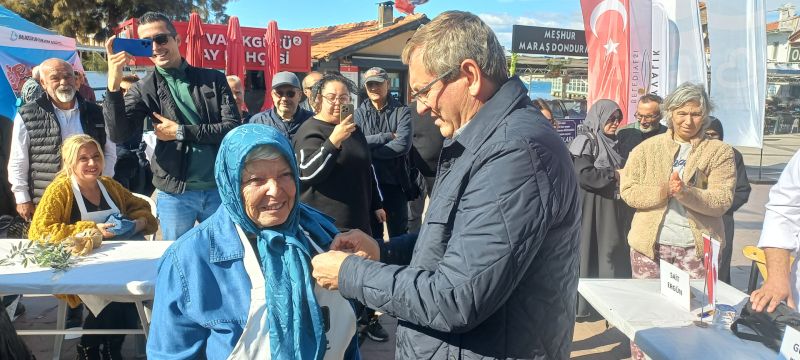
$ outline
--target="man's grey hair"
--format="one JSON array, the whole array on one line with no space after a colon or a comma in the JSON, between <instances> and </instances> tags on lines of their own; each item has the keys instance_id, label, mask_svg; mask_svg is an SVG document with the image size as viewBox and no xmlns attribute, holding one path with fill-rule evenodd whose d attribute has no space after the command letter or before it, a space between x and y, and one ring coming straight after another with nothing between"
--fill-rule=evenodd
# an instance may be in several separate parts
<instances>
[{"instance_id":1,"label":"man's grey hair","mask_svg":"<svg viewBox=\"0 0 800 360\"><path fill-rule=\"evenodd\" d=\"M684 106L688 103L696 103L701 109L703 113L703 121L700 133L704 132L710 124L709 114L713 110L713 106L707 94L703 85L686 82L677 87L674 91L667 96L661 106L661 111L669 129L674 129L672 118L672 112Z\"/></svg>"},{"instance_id":2,"label":"man's grey hair","mask_svg":"<svg viewBox=\"0 0 800 360\"><path fill-rule=\"evenodd\" d=\"M168 30L173 37L177 35L177 31L169 18L164 14L160 12L155 12L151 11L147 12L138 18L139 25L143 25L156 22L163 22L166 26Z\"/></svg>"},{"instance_id":3,"label":"man's grey hair","mask_svg":"<svg viewBox=\"0 0 800 360\"><path fill-rule=\"evenodd\" d=\"M435 18L429 23L420 27L407 42L402 54L403 63L408 64L413 54L417 51L422 51L422 60L425 69L429 74L439 76L460 66L464 60L469 59L476 61L483 73L496 84L503 84L508 78L508 68L504 50L492 29L477 16L471 13L462 11L446 11ZM452 81L459 77L459 72L454 71L442 81Z\"/></svg>"},{"instance_id":4,"label":"man's grey hair","mask_svg":"<svg viewBox=\"0 0 800 360\"><path fill-rule=\"evenodd\" d=\"M230 75L226 76L227 81L231 81L240 82L241 80L238 76L234 75Z\"/></svg>"},{"instance_id":5,"label":"man's grey hair","mask_svg":"<svg viewBox=\"0 0 800 360\"><path fill-rule=\"evenodd\" d=\"M41 66L37 65L32 68L32 73L31 77L35 80L39 82L41 78L40 73L40 67Z\"/></svg>"},{"instance_id":6,"label":"man's grey hair","mask_svg":"<svg viewBox=\"0 0 800 360\"><path fill-rule=\"evenodd\" d=\"M245 159L245 168L250 165L250 163L261 160L271 160L282 159L286 160L283 154L275 147L271 145L261 145L256 147L248 153Z\"/></svg>"}]
</instances>

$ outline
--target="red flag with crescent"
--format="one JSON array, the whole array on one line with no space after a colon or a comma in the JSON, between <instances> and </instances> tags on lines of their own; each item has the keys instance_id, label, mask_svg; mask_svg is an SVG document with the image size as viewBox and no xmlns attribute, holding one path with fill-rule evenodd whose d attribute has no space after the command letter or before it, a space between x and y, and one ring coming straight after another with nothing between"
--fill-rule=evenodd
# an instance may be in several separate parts
<instances>
[{"instance_id":1,"label":"red flag with crescent","mask_svg":"<svg viewBox=\"0 0 800 360\"><path fill-rule=\"evenodd\" d=\"M629 0L581 0L581 6L584 22L588 53L588 97L587 101L590 105L600 99L609 99L615 101L623 112L622 124L628 122L628 115L630 64L629 56L630 40Z\"/></svg>"}]
</instances>

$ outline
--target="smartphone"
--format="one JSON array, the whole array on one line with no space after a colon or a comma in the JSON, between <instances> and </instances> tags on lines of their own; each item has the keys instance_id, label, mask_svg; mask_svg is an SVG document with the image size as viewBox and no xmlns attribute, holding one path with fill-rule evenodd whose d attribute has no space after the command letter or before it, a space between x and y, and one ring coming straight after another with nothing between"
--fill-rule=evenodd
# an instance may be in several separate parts
<instances>
[{"instance_id":1,"label":"smartphone","mask_svg":"<svg viewBox=\"0 0 800 360\"><path fill-rule=\"evenodd\" d=\"M348 116L353 114L354 110L354 105L352 104L341 104L340 107L340 121L342 121Z\"/></svg>"},{"instance_id":2,"label":"smartphone","mask_svg":"<svg viewBox=\"0 0 800 360\"><path fill-rule=\"evenodd\" d=\"M151 57L153 53L152 46L152 40L148 39L137 39L119 38L115 38L112 45L112 49L114 53L118 53L124 51L133 56L146 57Z\"/></svg>"}]
</instances>

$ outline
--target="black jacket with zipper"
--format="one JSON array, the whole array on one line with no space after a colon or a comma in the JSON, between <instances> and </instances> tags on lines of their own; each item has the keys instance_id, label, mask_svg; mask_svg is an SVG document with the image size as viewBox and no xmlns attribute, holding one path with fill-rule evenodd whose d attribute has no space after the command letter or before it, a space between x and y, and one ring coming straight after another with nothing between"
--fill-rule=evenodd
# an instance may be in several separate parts
<instances>
[{"instance_id":1,"label":"black jacket with zipper","mask_svg":"<svg viewBox=\"0 0 800 360\"><path fill-rule=\"evenodd\" d=\"M192 144L210 144L219 146L224 136L231 130L240 124L240 115L224 74L215 70L195 67L188 65L185 71L190 83L190 90L202 123L197 125L183 123L177 114L178 109L167 83L157 71L153 71L131 87L123 98L122 91L111 92L107 91L103 106L103 112L111 140L121 144L133 134L139 134L143 131L144 117L157 113L184 126L184 141L157 141L151 164L153 175L153 183L157 189L171 193L181 193L185 190L187 177L188 161Z\"/></svg>"}]
</instances>

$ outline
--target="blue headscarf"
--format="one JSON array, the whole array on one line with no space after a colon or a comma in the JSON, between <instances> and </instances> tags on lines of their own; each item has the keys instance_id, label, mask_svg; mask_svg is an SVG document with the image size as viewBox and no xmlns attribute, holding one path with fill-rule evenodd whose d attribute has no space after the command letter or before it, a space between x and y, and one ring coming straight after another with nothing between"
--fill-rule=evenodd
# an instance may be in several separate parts
<instances>
[{"instance_id":1,"label":"blue headscarf","mask_svg":"<svg viewBox=\"0 0 800 360\"><path fill-rule=\"evenodd\" d=\"M303 232L304 229L323 250L327 248L337 231L330 218L310 207L299 202L299 170L289 141L276 129L262 124L246 124L233 129L223 139L216 159L215 176L223 206L229 217L245 231L257 235L257 244L266 283L266 295L271 353L273 359L323 359L326 347L322 313L313 292L314 282L311 275L310 262L309 240ZM245 158L249 152L261 145L270 145L279 150L293 171L297 193L292 210L284 224L269 228L258 228L246 214L240 188L242 171L245 165Z\"/></svg>"}]
</instances>

